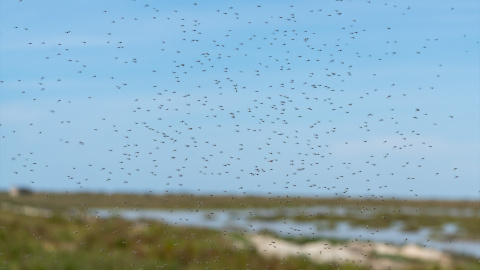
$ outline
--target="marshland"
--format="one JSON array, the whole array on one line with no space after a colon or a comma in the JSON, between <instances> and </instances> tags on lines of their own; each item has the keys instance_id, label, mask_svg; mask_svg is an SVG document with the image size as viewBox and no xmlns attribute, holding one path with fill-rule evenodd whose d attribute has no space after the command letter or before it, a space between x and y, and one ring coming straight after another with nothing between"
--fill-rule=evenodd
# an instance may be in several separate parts
<instances>
[{"instance_id":1,"label":"marshland","mask_svg":"<svg viewBox=\"0 0 480 270\"><path fill-rule=\"evenodd\" d=\"M387 266L397 269L474 269L479 267L479 239L480 205L479 201L390 200L277 196L272 198L239 196L201 196L189 194L166 195L139 194L37 193L14 198L3 192L0 196L1 207L0 232L3 267L10 269L90 269L94 267L105 269L148 269L162 267L166 269L302 269L382 269Z\"/></svg>"}]
</instances>

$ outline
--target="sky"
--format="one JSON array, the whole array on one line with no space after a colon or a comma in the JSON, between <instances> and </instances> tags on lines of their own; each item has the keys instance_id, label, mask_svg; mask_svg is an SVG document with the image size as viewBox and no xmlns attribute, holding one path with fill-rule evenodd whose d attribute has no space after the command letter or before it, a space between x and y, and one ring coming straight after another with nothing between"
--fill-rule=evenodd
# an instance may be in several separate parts
<instances>
[{"instance_id":1,"label":"sky","mask_svg":"<svg viewBox=\"0 0 480 270\"><path fill-rule=\"evenodd\" d=\"M476 1L235 1L7 1L0 2L0 189L23 186L40 191L71 192L130 192L269 195L393 197L427 199L480 199L480 3Z\"/></svg>"}]
</instances>

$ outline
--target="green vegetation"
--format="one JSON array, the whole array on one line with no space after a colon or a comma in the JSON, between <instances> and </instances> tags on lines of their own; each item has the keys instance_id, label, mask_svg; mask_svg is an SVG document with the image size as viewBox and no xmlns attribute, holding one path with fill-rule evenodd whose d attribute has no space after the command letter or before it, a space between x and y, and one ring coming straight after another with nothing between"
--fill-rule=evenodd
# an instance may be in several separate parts
<instances>
[{"instance_id":1,"label":"green vegetation","mask_svg":"<svg viewBox=\"0 0 480 270\"><path fill-rule=\"evenodd\" d=\"M309 221L317 221L328 222L329 227L335 227L335 223L340 222L346 222L352 226L367 227L373 229L387 228L397 223L403 224L401 230L408 231L416 231L422 228L426 228L433 229L435 238L442 238L444 234L441 232L445 224L452 224L458 226L458 232L447 236L449 240L458 239L480 240L480 217L439 215L438 216L420 215L396 214L385 214L357 216L340 216L319 214L311 215L305 215L287 216L281 214L267 217L257 216L250 218L256 220L263 220L267 221L280 220Z\"/></svg>"},{"instance_id":2,"label":"green vegetation","mask_svg":"<svg viewBox=\"0 0 480 270\"><path fill-rule=\"evenodd\" d=\"M299 237L287 236L270 232L265 232L266 235L268 235L276 237L276 238L288 241L292 243L299 244L303 244L315 242L320 241L325 241L335 245L336 244L346 244L350 241L347 239L334 238L324 237Z\"/></svg>"},{"instance_id":3,"label":"green vegetation","mask_svg":"<svg viewBox=\"0 0 480 270\"><path fill-rule=\"evenodd\" d=\"M0 266L9 269L154 269L158 268L173 269L333 269L331 265L315 265L305 258L295 257L282 259L265 258L247 245L241 234L231 234L214 230L167 226L159 223L131 222L120 219L65 219L59 216L48 218L23 216L7 212L0 212ZM366 269L347 265L344 269Z\"/></svg>"},{"instance_id":4,"label":"green vegetation","mask_svg":"<svg viewBox=\"0 0 480 270\"><path fill-rule=\"evenodd\" d=\"M364 209L370 207L378 207L379 201L367 200L328 199L279 197L273 198L247 197L171 195L165 196L142 195L68 194L36 194L12 198L4 193L0 193L0 267L8 269L201 269L336 269L340 266L336 263L319 265L314 263L307 257L272 258L263 256L260 251L254 249L242 232L233 233L208 229L174 226L145 220L129 221L117 218L99 219L86 215L86 211L93 208L128 208L132 209L147 208L180 209L217 209L257 207L270 208L274 211L281 211L281 207L318 205L337 207L359 207ZM435 202L431 201L403 202L393 200L382 202L382 207L398 207L407 205L425 209L430 206L459 208L467 207L478 212L479 202ZM379 221L387 223L407 218L404 214L380 214L388 218L368 214L363 222L372 225ZM461 228L471 233L477 231L478 216L447 218L438 216L458 225L459 219L467 225ZM12 210L12 206L32 206L49 210L47 215L29 216ZM455 269L479 269L478 261L469 258L455 257ZM406 265L406 269L436 269L437 266L418 261L407 260L403 258L393 258ZM317 240L328 240L333 243L342 244L349 240L335 239L286 238L282 239L299 244ZM370 269L361 265L341 263L340 269ZM319 218L336 221L333 215L305 217L300 215L296 217L303 220ZM426 218L418 218L414 226L425 226L436 223ZM276 215L272 218L285 218ZM265 231L260 233L269 234Z\"/></svg>"},{"instance_id":5,"label":"green vegetation","mask_svg":"<svg viewBox=\"0 0 480 270\"><path fill-rule=\"evenodd\" d=\"M415 207L421 209L430 207L453 208L464 208L472 209L478 214L480 210L480 201L436 201L381 199L325 198L310 197L288 196L257 197L251 196L232 196L220 195L198 196L190 194L170 195L136 194L79 193L35 193L31 195L12 198L6 193L0 193L0 202L16 203L41 207L57 210L68 210L72 208L82 209L89 208L123 208L130 209L147 208L180 209L207 209L211 208L220 209L243 208L254 208L258 207L265 208L292 207L326 206L339 207L354 207L359 210L373 210L380 205L384 207L391 207L398 210L402 207Z\"/></svg>"}]
</instances>

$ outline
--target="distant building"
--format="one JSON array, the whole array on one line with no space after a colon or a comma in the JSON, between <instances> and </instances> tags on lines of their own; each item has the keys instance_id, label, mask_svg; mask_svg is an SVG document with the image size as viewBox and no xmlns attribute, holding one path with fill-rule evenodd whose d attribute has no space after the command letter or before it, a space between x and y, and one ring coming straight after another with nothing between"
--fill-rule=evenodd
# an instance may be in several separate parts
<instances>
[{"instance_id":1,"label":"distant building","mask_svg":"<svg viewBox=\"0 0 480 270\"><path fill-rule=\"evenodd\" d=\"M29 195L33 193L30 189L23 187L11 187L9 191L9 195L12 197L16 197L20 196Z\"/></svg>"}]
</instances>

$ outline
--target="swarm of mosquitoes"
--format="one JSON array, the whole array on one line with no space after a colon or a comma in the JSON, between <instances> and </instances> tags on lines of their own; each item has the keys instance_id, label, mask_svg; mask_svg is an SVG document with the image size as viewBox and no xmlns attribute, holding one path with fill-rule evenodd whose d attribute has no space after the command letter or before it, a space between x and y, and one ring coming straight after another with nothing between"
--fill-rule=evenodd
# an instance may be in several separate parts
<instances>
[{"instance_id":1,"label":"swarm of mosquitoes","mask_svg":"<svg viewBox=\"0 0 480 270\"><path fill-rule=\"evenodd\" d=\"M314 2L218 2L217 6L204 2L184 2L173 4L132 0L114 4L127 7L93 5L83 19L94 21L97 27L82 27L73 9L65 16L55 19L55 25L9 21L22 48L28 48L36 68L26 67L36 80L18 70L16 82L2 80L3 86L15 83L19 92L13 94L36 113L23 122L22 131L13 130L8 123L1 123L2 145L22 135L26 142L1 170L11 170L12 179L27 182L33 188L49 179L68 190L92 190L113 187L121 191L147 191L166 194L187 192L271 196L278 194L303 194L355 198L385 198L399 190L418 196L414 188L426 178L459 181L461 177L459 166L436 168L428 161L434 154L435 145L422 132L432 131L443 123L456 120L453 112L435 112L435 89L439 86L443 67L440 53L428 51L443 42L436 33L422 32L421 25L409 36L402 27L416 7L400 3L365 1L356 4L344 1ZM419 76L415 70L416 63L428 68ZM353 5L359 5L368 13L357 12ZM19 1L18 5L29 5L28 1Z\"/></svg>"}]
</instances>

